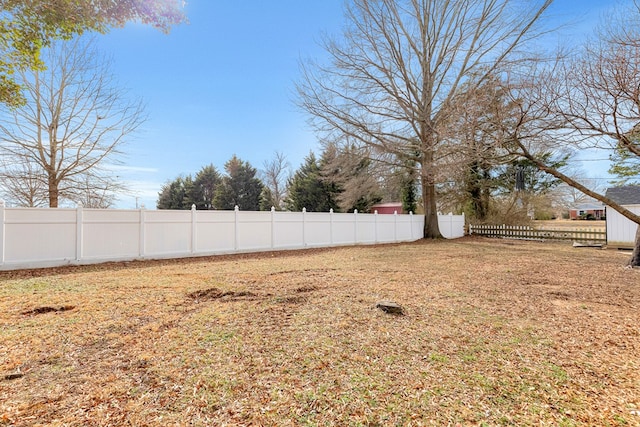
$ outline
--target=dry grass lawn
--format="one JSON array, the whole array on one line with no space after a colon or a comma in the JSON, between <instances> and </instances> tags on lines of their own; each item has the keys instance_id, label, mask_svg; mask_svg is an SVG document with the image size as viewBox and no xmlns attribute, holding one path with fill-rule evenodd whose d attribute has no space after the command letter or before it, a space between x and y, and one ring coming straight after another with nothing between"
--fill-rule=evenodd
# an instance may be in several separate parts
<instances>
[{"instance_id":1,"label":"dry grass lawn","mask_svg":"<svg viewBox=\"0 0 640 427\"><path fill-rule=\"evenodd\" d=\"M466 238L453 241L428 241L409 244L246 255L176 261L129 263L0 274L0 425L256 426L501 426L640 426L640 270L623 268L629 253L571 247L570 243L544 243ZM379 300L391 300L403 305L406 314L394 317L374 307Z\"/></svg>"}]
</instances>

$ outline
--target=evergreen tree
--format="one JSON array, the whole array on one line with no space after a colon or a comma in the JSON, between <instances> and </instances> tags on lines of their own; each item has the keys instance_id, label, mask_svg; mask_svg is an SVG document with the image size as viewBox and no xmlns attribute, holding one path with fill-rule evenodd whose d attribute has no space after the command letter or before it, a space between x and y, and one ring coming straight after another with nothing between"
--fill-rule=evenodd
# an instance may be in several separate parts
<instances>
[{"instance_id":1,"label":"evergreen tree","mask_svg":"<svg viewBox=\"0 0 640 427\"><path fill-rule=\"evenodd\" d=\"M222 179L216 189L213 204L216 209L231 210L238 206L240 210L252 211L256 211L260 209L260 197L264 186L260 180L256 177L257 170L248 163L241 160L234 155L225 165L226 174Z\"/></svg>"},{"instance_id":2,"label":"evergreen tree","mask_svg":"<svg viewBox=\"0 0 640 427\"><path fill-rule=\"evenodd\" d=\"M492 171L494 168L488 161L481 159L475 159L471 161L464 177L464 187L465 211L472 218L482 221L488 217L490 208L492 183L493 182Z\"/></svg>"},{"instance_id":3,"label":"evergreen tree","mask_svg":"<svg viewBox=\"0 0 640 427\"><path fill-rule=\"evenodd\" d=\"M636 156L629 150L623 147L618 147L609 155L612 164L608 172L617 178L610 183L615 186L620 186L632 184L638 184L640 181L640 157ZM640 135L634 135L631 139L635 145L640 147L639 139Z\"/></svg>"},{"instance_id":4,"label":"evergreen tree","mask_svg":"<svg viewBox=\"0 0 640 427\"><path fill-rule=\"evenodd\" d=\"M270 211L272 207L276 208L277 210L281 210L275 206L274 201L274 197L272 192L270 188L264 185L262 192L260 196L260 211Z\"/></svg>"},{"instance_id":5,"label":"evergreen tree","mask_svg":"<svg viewBox=\"0 0 640 427\"><path fill-rule=\"evenodd\" d=\"M285 202L286 209L293 211L300 211L304 208L310 212L327 212L331 209L337 212L340 211L338 204L335 198L335 185L325 182L321 173L321 167L314 154L310 153L305 159L303 163L288 182L288 196Z\"/></svg>"},{"instance_id":6,"label":"evergreen tree","mask_svg":"<svg viewBox=\"0 0 640 427\"><path fill-rule=\"evenodd\" d=\"M375 169L368 147L361 149L350 143L339 148L336 144L327 144L320 160L321 176L328 190L338 203L341 210L345 212L351 212L355 210L362 212L368 212L372 206L382 200L382 190L379 183L379 177L380 171Z\"/></svg>"},{"instance_id":7,"label":"evergreen tree","mask_svg":"<svg viewBox=\"0 0 640 427\"><path fill-rule=\"evenodd\" d=\"M418 205L418 193L416 185L417 183L416 170L412 167L407 169L407 171L404 176L403 183L401 190L401 196L402 206L403 212L407 213L411 212L415 213Z\"/></svg>"},{"instance_id":8,"label":"evergreen tree","mask_svg":"<svg viewBox=\"0 0 640 427\"><path fill-rule=\"evenodd\" d=\"M213 205L213 200L215 195L215 191L221 180L218 170L211 164L204 167L196 174L194 184L194 203L196 204L196 208L206 210L212 209Z\"/></svg>"},{"instance_id":9,"label":"evergreen tree","mask_svg":"<svg viewBox=\"0 0 640 427\"><path fill-rule=\"evenodd\" d=\"M194 204L193 192L194 188L193 180L191 176L184 177L180 176L174 180L163 185L159 195L156 207L159 209L191 209L191 205Z\"/></svg>"},{"instance_id":10,"label":"evergreen tree","mask_svg":"<svg viewBox=\"0 0 640 427\"><path fill-rule=\"evenodd\" d=\"M522 190L530 194L541 195L546 194L552 189L559 185L562 181L542 171L531 161L525 158L521 158L499 168L500 172L495 179L496 186L498 193L510 193L518 190ZM537 156L552 167L557 169L566 166L568 158L568 154L559 158L554 158L553 153L546 152ZM518 184L517 179L519 174L522 178L522 182Z\"/></svg>"}]
</instances>

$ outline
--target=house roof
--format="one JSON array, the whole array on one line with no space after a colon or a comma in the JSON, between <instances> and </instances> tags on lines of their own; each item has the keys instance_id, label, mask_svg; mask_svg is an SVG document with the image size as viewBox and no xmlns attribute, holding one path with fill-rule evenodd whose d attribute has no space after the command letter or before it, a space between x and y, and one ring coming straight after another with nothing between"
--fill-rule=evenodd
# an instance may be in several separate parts
<instances>
[{"instance_id":1,"label":"house roof","mask_svg":"<svg viewBox=\"0 0 640 427\"><path fill-rule=\"evenodd\" d=\"M636 185L627 185L629 186L612 187L607 189L605 196L611 199L617 203L621 205L633 205L640 204L640 186Z\"/></svg>"},{"instance_id":2,"label":"house roof","mask_svg":"<svg viewBox=\"0 0 640 427\"><path fill-rule=\"evenodd\" d=\"M604 210L605 206L601 204L591 203L583 203L585 204L580 204L575 206L570 209L572 210L600 210Z\"/></svg>"}]
</instances>

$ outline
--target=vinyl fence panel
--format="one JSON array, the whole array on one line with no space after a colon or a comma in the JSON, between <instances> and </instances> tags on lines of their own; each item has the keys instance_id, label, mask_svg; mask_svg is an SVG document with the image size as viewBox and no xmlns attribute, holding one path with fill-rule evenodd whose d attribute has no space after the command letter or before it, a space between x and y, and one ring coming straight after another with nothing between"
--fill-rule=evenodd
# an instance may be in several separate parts
<instances>
[{"instance_id":1,"label":"vinyl fence panel","mask_svg":"<svg viewBox=\"0 0 640 427\"><path fill-rule=\"evenodd\" d=\"M352 245L356 243L356 240L353 214L338 214L334 213L331 215L332 223L332 231L333 245Z\"/></svg>"},{"instance_id":2,"label":"vinyl fence panel","mask_svg":"<svg viewBox=\"0 0 640 427\"><path fill-rule=\"evenodd\" d=\"M50 261L54 264L72 262L79 258L77 239L78 234L77 223L78 209L58 209L54 210L36 209L2 208L4 212L4 224L3 261L7 264L15 263L46 264Z\"/></svg>"},{"instance_id":3,"label":"vinyl fence panel","mask_svg":"<svg viewBox=\"0 0 640 427\"><path fill-rule=\"evenodd\" d=\"M199 254L220 253L227 253L236 250L236 211L191 211L195 213L197 226L195 248L194 252Z\"/></svg>"},{"instance_id":4,"label":"vinyl fence panel","mask_svg":"<svg viewBox=\"0 0 640 427\"><path fill-rule=\"evenodd\" d=\"M82 212L82 230L81 259L90 259L103 260L139 257L141 253L140 242L141 216L145 211L117 210L85 209L78 212Z\"/></svg>"},{"instance_id":5,"label":"vinyl fence panel","mask_svg":"<svg viewBox=\"0 0 640 427\"><path fill-rule=\"evenodd\" d=\"M237 219L236 228L237 238L237 247L247 251L271 250L272 246L272 236L271 231L272 221L270 212L246 212L236 211Z\"/></svg>"},{"instance_id":6,"label":"vinyl fence panel","mask_svg":"<svg viewBox=\"0 0 640 427\"><path fill-rule=\"evenodd\" d=\"M355 232L356 238L358 243L363 244L373 244L377 243L377 217L380 215L374 214L364 214L356 213L354 220L355 220Z\"/></svg>"},{"instance_id":7,"label":"vinyl fence panel","mask_svg":"<svg viewBox=\"0 0 640 427\"><path fill-rule=\"evenodd\" d=\"M144 211L144 250L142 255L147 258L163 257L183 255L192 253L192 211L172 210L161 210L153 211Z\"/></svg>"},{"instance_id":8,"label":"vinyl fence panel","mask_svg":"<svg viewBox=\"0 0 640 427\"><path fill-rule=\"evenodd\" d=\"M390 243L396 241L396 231L397 215L381 214L377 214L376 222L378 226L377 231L377 243Z\"/></svg>"},{"instance_id":9,"label":"vinyl fence panel","mask_svg":"<svg viewBox=\"0 0 640 427\"><path fill-rule=\"evenodd\" d=\"M421 238L424 225L424 215L391 215L352 213L282 212L203 211L147 210L55 209L25 208L7 208L0 200L0 270L56 266L70 264L85 264L121 260L172 258L245 252L412 241ZM444 235L463 235L464 216L439 216Z\"/></svg>"},{"instance_id":10,"label":"vinyl fence panel","mask_svg":"<svg viewBox=\"0 0 640 427\"><path fill-rule=\"evenodd\" d=\"M448 239L452 239L459 238L464 236L465 228L465 215L453 215L451 212L447 215L439 215L439 224L440 230L443 236Z\"/></svg>"},{"instance_id":11,"label":"vinyl fence panel","mask_svg":"<svg viewBox=\"0 0 640 427\"><path fill-rule=\"evenodd\" d=\"M273 212L273 248L276 249L288 249L300 247L304 245L304 223L302 214L297 212Z\"/></svg>"}]
</instances>

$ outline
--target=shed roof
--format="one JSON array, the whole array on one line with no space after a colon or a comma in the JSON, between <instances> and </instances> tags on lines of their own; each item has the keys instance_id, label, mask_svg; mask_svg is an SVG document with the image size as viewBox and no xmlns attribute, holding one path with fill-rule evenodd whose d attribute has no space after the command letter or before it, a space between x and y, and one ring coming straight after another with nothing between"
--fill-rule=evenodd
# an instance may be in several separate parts
<instances>
[{"instance_id":1,"label":"shed roof","mask_svg":"<svg viewBox=\"0 0 640 427\"><path fill-rule=\"evenodd\" d=\"M395 207L402 206L402 202L390 202L386 203L379 203L372 205L372 208L385 207Z\"/></svg>"},{"instance_id":2,"label":"shed roof","mask_svg":"<svg viewBox=\"0 0 640 427\"><path fill-rule=\"evenodd\" d=\"M612 187L607 189L605 196L613 200L617 203L621 205L633 205L640 204L640 186L636 185L627 185L629 186Z\"/></svg>"}]
</instances>

